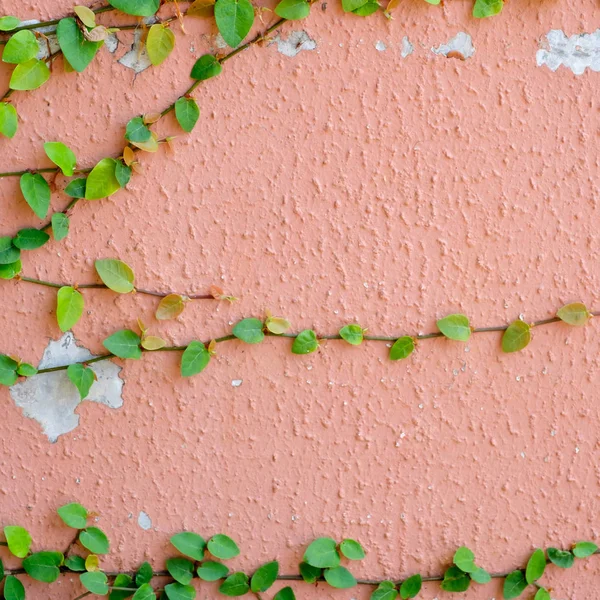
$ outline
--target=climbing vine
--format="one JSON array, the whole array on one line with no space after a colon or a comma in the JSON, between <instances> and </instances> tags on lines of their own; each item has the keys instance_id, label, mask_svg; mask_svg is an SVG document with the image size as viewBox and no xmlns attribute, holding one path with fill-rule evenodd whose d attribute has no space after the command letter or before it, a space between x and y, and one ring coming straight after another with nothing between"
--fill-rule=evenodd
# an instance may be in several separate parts
<instances>
[{"instance_id":1,"label":"climbing vine","mask_svg":"<svg viewBox=\"0 0 600 600\"><path fill-rule=\"evenodd\" d=\"M64 524L77 531L66 551L31 551L32 539L28 531L21 526L5 526L3 543L13 556L22 560L21 568L6 569L0 559L0 584L4 579L4 599L9 600L26 600L25 589L19 577L26 575L37 581L50 584L56 581L62 573L76 574L86 591L74 600L92 595L108 596L110 600L148 600L158 598L172 600L194 600L196 593L193 580L216 583L219 594L228 597L237 597L252 593L259 599L278 582L298 581L316 585L322 582L335 589L348 589L359 585L372 587L371 600L408 600L418 596L424 583L438 582L442 590L449 592L465 592L474 584L485 585L493 579L503 580L503 599L510 600L518 597L528 590L535 590L535 600L550 600L550 593L540 581L550 564L562 569L572 568L576 561L599 553L598 545L589 541L579 541L567 550L550 547L545 550L537 547L524 566L505 573L491 573L477 564L473 551L464 546L457 549L451 564L443 574L430 576L415 574L396 581L356 578L348 567L351 563L362 560L367 555L363 547L357 540L344 539L339 542L329 537L318 538L306 547L298 574L281 575L279 562L274 560L260 566L251 574L241 571L232 572L225 562L241 555L239 545L228 535L218 533L206 540L195 532L180 532L170 538L171 544L180 554L166 560L166 570L157 571L146 561L134 573L112 573L101 569L101 557L110 552L110 543L105 533L98 527L89 523L93 515L79 503L69 503L56 511ZM296 600L293 587L285 586L276 592L272 600ZM153 587L153 580L158 577L169 582Z\"/></svg>"}]
</instances>

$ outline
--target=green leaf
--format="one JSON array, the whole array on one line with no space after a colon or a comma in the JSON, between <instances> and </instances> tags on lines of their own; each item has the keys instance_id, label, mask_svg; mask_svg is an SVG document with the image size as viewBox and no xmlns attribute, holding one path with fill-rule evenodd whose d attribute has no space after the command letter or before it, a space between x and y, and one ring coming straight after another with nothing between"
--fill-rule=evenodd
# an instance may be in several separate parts
<instances>
[{"instance_id":1,"label":"green leaf","mask_svg":"<svg viewBox=\"0 0 600 600\"><path fill-rule=\"evenodd\" d=\"M72 176L76 165L76 159L75 155L71 149L61 142L48 142L43 145L49 159L60 168L63 174L68 177Z\"/></svg>"},{"instance_id":2,"label":"green leaf","mask_svg":"<svg viewBox=\"0 0 600 600\"><path fill-rule=\"evenodd\" d=\"M118 574L113 583L113 587L118 587L129 588L134 587L134 585L132 577L126 574ZM131 597L131 592L123 590L116 590L112 589L109 595L109 600L124 600Z\"/></svg>"},{"instance_id":3,"label":"green leaf","mask_svg":"<svg viewBox=\"0 0 600 600\"><path fill-rule=\"evenodd\" d=\"M403 336L394 342L390 350L389 356L390 360L397 360L404 359L411 355L415 348L415 343L413 338L409 336Z\"/></svg>"},{"instance_id":4,"label":"green leaf","mask_svg":"<svg viewBox=\"0 0 600 600\"><path fill-rule=\"evenodd\" d=\"M222 534L217 534L208 541L207 547L210 553L217 558L224 560L232 559L240 554L240 551L236 543L229 536Z\"/></svg>"},{"instance_id":5,"label":"green leaf","mask_svg":"<svg viewBox=\"0 0 600 600\"><path fill-rule=\"evenodd\" d=\"M461 569L456 566L452 566L444 573L444 579L440 585L440 586L444 591L453 592L464 592L470 587L471 580L468 574L464 573Z\"/></svg>"},{"instance_id":6,"label":"green leaf","mask_svg":"<svg viewBox=\"0 0 600 600\"><path fill-rule=\"evenodd\" d=\"M574 563L574 557L572 553L568 551L564 551L559 549L553 548L548 548L547 552L549 560L558 567L566 569L572 567Z\"/></svg>"},{"instance_id":7,"label":"green leaf","mask_svg":"<svg viewBox=\"0 0 600 600\"><path fill-rule=\"evenodd\" d=\"M32 365L28 363L22 363L18 365L17 374L21 376L29 377L33 376L37 374L38 370Z\"/></svg>"},{"instance_id":8,"label":"green leaf","mask_svg":"<svg viewBox=\"0 0 600 600\"><path fill-rule=\"evenodd\" d=\"M168 599L171 600L193 600L196 595L195 589L191 585L186 585L176 582L177 583L172 583L165 586L164 590Z\"/></svg>"},{"instance_id":9,"label":"green leaf","mask_svg":"<svg viewBox=\"0 0 600 600\"><path fill-rule=\"evenodd\" d=\"M571 303L560 308L557 312L557 316L564 322L573 326L582 326L586 324L591 317L591 315L586 307L583 303Z\"/></svg>"},{"instance_id":10,"label":"green leaf","mask_svg":"<svg viewBox=\"0 0 600 600\"><path fill-rule=\"evenodd\" d=\"M6 237L0 237L0 265L7 265L15 263L19 260L20 256L20 250L14 246L10 237L4 236Z\"/></svg>"},{"instance_id":11,"label":"green leaf","mask_svg":"<svg viewBox=\"0 0 600 600\"><path fill-rule=\"evenodd\" d=\"M126 187L130 180L132 175L132 168L124 164L121 160L117 160L115 166L115 176L119 184L122 188Z\"/></svg>"},{"instance_id":12,"label":"green leaf","mask_svg":"<svg viewBox=\"0 0 600 600\"><path fill-rule=\"evenodd\" d=\"M522 570L515 570L508 575L505 579L503 587L504 600L511 600L521 595L528 585Z\"/></svg>"},{"instance_id":13,"label":"green leaf","mask_svg":"<svg viewBox=\"0 0 600 600\"><path fill-rule=\"evenodd\" d=\"M352 345L359 345L363 342L364 329L359 325L355 324L351 324L343 327L338 331L342 339Z\"/></svg>"},{"instance_id":14,"label":"green leaf","mask_svg":"<svg viewBox=\"0 0 600 600\"><path fill-rule=\"evenodd\" d=\"M132 597L132 600L156 600L156 596L152 587L149 583L144 583L137 590Z\"/></svg>"},{"instance_id":15,"label":"green leaf","mask_svg":"<svg viewBox=\"0 0 600 600\"><path fill-rule=\"evenodd\" d=\"M145 142L151 139L151 130L146 125L142 117L136 117L127 122L125 137L128 141L135 142Z\"/></svg>"},{"instance_id":16,"label":"green leaf","mask_svg":"<svg viewBox=\"0 0 600 600\"><path fill-rule=\"evenodd\" d=\"M235 48L240 44L249 32L254 22L254 9L249 0L217 0L214 11L217 26L220 33L224 40L230 47Z\"/></svg>"},{"instance_id":17,"label":"green leaf","mask_svg":"<svg viewBox=\"0 0 600 600\"><path fill-rule=\"evenodd\" d=\"M530 584L543 576L546 565L546 557L544 551L538 548L534 551L529 560L526 567L525 577L528 584Z\"/></svg>"},{"instance_id":18,"label":"green leaf","mask_svg":"<svg viewBox=\"0 0 600 600\"><path fill-rule=\"evenodd\" d=\"M10 89L24 91L34 90L42 86L50 77L50 72L45 62L34 58L27 62L17 65L12 74L9 85Z\"/></svg>"},{"instance_id":19,"label":"green leaf","mask_svg":"<svg viewBox=\"0 0 600 600\"><path fill-rule=\"evenodd\" d=\"M65 332L71 329L80 319L84 309L84 299L80 292L69 286L65 286L60 288L57 294L57 312L56 310L58 324L61 331Z\"/></svg>"},{"instance_id":20,"label":"green leaf","mask_svg":"<svg viewBox=\"0 0 600 600\"><path fill-rule=\"evenodd\" d=\"M500 13L503 7L503 0L476 0L473 9L473 17L478 18L483 18L492 16L496 15Z\"/></svg>"},{"instance_id":21,"label":"green leaf","mask_svg":"<svg viewBox=\"0 0 600 600\"><path fill-rule=\"evenodd\" d=\"M366 4L369 0L342 0L342 7L345 12L352 12L360 8Z\"/></svg>"},{"instance_id":22,"label":"green leaf","mask_svg":"<svg viewBox=\"0 0 600 600\"><path fill-rule=\"evenodd\" d=\"M135 582L137 586L142 586L151 582L153 575L153 571L152 567L148 562L144 562L139 568L136 574L135 578Z\"/></svg>"},{"instance_id":23,"label":"green leaf","mask_svg":"<svg viewBox=\"0 0 600 600\"><path fill-rule=\"evenodd\" d=\"M282 0L277 5L274 12L280 17L289 20L300 20L306 18L310 13L310 4L305 0Z\"/></svg>"},{"instance_id":24,"label":"green leaf","mask_svg":"<svg viewBox=\"0 0 600 600\"><path fill-rule=\"evenodd\" d=\"M394 583L390 581L382 581L372 594L369 600L395 600L398 596L398 591L397 591Z\"/></svg>"},{"instance_id":25,"label":"green leaf","mask_svg":"<svg viewBox=\"0 0 600 600\"><path fill-rule=\"evenodd\" d=\"M28 575L35 580L47 583L51 583L57 580L60 574L59 568L62 564L64 559L63 555L59 552L51 552L43 551L31 555L24 559L22 565Z\"/></svg>"},{"instance_id":26,"label":"green leaf","mask_svg":"<svg viewBox=\"0 0 600 600\"><path fill-rule=\"evenodd\" d=\"M233 329L233 335L237 338L249 344L254 344L262 342L264 338L263 327L263 323L261 320L254 318L247 318L237 323Z\"/></svg>"},{"instance_id":27,"label":"green leaf","mask_svg":"<svg viewBox=\"0 0 600 600\"><path fill-rule=\"evenodd\" d=\"M9 138L13 138L17 131L18 127L18 117L16 109L10 104L0 102L0 134L1 134Z\"/></svg>"},{"instance_id":28,"label":"green leaf","mask_svg":"<svg viewBox=\"0 0 600 600\"><path fill-rule=\"evenodd\" d=\"M210 582L219 580L226 577L229 571L226 565L211 561L207 561L198 566L197 573L202 580Z\"/></svg>"},{"instance_id":29,"label":"green leaf","mask_svg":"<svg viewBox=\"0 0 600 600\"><path fill-rule=\"evenodd\" d=\"M128 329L121 330L113 334L104 340L103 344L106 349L117 357L125 359L133 359L137 360L141 358L142 352L140 347L141 341L140 337L134 332Z\"/></svg>"},{"instance_id":30,"label":"green leaf","mask_svg":"<svg viewBox=\"0 0 600 600\"><path fill-rule=\"evenodd\" d=\"M193 98L185 97L180 97L175 104L175 115L178 122L182 129L186 132L191 132L195 126L199 118L200 112L199 108L196 102Z\"/></svg>"},{"instance_id":31,"label":"green leaf","mask_svg":"<svg viewBox=\"0 0 600 600\"><path fill-rule=\"evenodd\" d=\"M85 198L87 182L87 179L83 178L79 178L70 182L66 187L64 191L69 197L80 199Z\"/></svg>"},{"instance_id":32,"label":"green leaf","mask_svg":"<svg viewBox=\"0 0 600 600\"><path fill-rule=\"evenodd\" d=\"M189 377L198 374L206 368L210 361L210 353L202 342L196 341L192 341L187 347L183 353L182 356L180 369L182 377Z\"/></svg>"},{"instance_id":33,"label":"green leaf","mask_svg":"<svg viewBox=\"0 0 600 600\"><path fill-rule=\"evenodd\" d=\"M539 588L535 595L534 600L551 600L551 597L548 591L544 588Z\"/></svg>"},{"instance_id":34,"label":"green leaf","mask_svg":"<svg viewBox=\"0 0 600 600\"><path fill-rule=\"evenodd\" d=\"M115 174L116 164L116 160L111 158L104 158L94 167L87 178L85 196L86 200L95 200L108 197L120 189L120 185Z\"/></svg>"},{"instance_id":35,"label":"green leaf","mask_svg":"<svg viewBox=\"0 0 600 600\"><path fill-rule=\"evenodd\" d=\"M475 557L472 551L468 548L463 546L458 549L455 553L453 560L454 564L462 571L466 573L471 573L477 570L477 568L474 562Z\"/></svg>"},{"instance_id":36,"label":"green leaf","mask_svg":"<svg viewBox=\"0 0 600 600\"><path fill-rule=\"evenodd\" d=\"M191 532L182 532L171 537L170 540L171 544L181 553L192 558L197 561L199 561L203 559L206 546L205 540L198 534Z\"/></svg>"},{"instance_id":37,"label":"green leaf","mask_svg":"<svg viewBox=\"0 0 600 600\"><path fill-rule=\"evenodd\" d=\"M222 67L219 61L211 54L206 54L199 58L193 66L190 76L193 79L201 81L217 76L222 72Z\"/></svg>"},{"instance_id":38,"label":"green leaf","mask_svg":"<svg viewBox=\"0 0 600 600\"><path fill-rule=\"evenodd\" d=\"M320 568L314 567L306 562L301 562L299 566L300 573L302 577L305 582L310 584L314 583L321 577L322 573L322 569Z\"/></svg>"},{"instance_id":39,"label":"green leaf","mask_svg":"<svg viewBox=\"0 0 600 600\"><path fill-rule=\"evenodd\" d=\"M345 589L354 587L357 583L355 578L349 570L342 566L331 568L329 568L324 571L324 577L328 584L333 587L339 589Z\"/></svg>"},{"instance_id":40,"label":"green leaf","mask_svg":"<svg viewBox=\"0 0 600 600\"><path fill-rule=\"evenodd\" d=\"M0 385L11 386L16 382L18 377L17 375L18 363L7 355L0 354ZM7 528L13 534L13 547L17 550L21 548L19 538L20 535L19 530L20 530L29 536L25 530L17 526L8 526L3 529L8 542ZM14 552L11 548L9 543L9 548L14 555L20 558L24 558ZM31 539L29 537L29 544L31 543Z\"/></svg>"},{"instance_id":41,"label":"green leaf","mask_svg":"<svg viewBox=\"0 0 600 600\"><path fill-rule=\"evenodd\" d=\"M247 575L241 572L236 572L228 577L219 587L219 592L227 596L233 597L245 595L250 589Z\"/></svg>"},{"instance_id":42,"label":"green leaf","mask_svg":"<svg viewBox=\"0 0 600 600\"><path fill-rule=\"evenodd\" d=\"M152 16L157 12L160 4L160 0L109 0L109 4L127 14L135 16Z\"/></svg>"},{"instance_id":43,"label":"green leaf","mask_svg":"<svg viewBox=\"0 0 600 600\"><path fill-rule=\"evenodd\" d=\"M598 546L592 542L586 541L582 541L576 543L572 550L572 552L576 558L585 558L590 556L594 554L598 551Z\"/></svg>"},{"instance_id":44,"label":"green leaf","mask_svg":"<svg viewBox=\"0 0 600 600\"><path fill-rule=\"evenodd\" d=\"M83 34L74 18L63 18L58 24L56 32L59 45L66 59L71 67L77 72L83 72L94 58L103 42L91 42L86 39Z\"/></svg>"},{"instance_id":45,"label":"green leaf","mask_svg":"<svg viewBox=\"0 0 600 600\"><path fill-rule=\"evenodd\" d=\"M126 294L133 291L135 278L133 270L125 263L117 259L100 259L95 261L95 268L103 283L110 289L118 293Z\"/></svg>"},{"instance_id":46,"label":"green leaf","mask_svg":"<svg viewBox=\"0 0 600 600\"><path fill-rule=\"evenodd\" d=\"M19 19L13 16L4 16L0 18L0 31L10 31L18 27L21 22Z\"/></svg>"},{"instance_id":47,"label":"green leaf","mask_svg":"<svg viewBox=\"0 0 600 600\"><path fill-rule=\"evenodd\" d=\"M188 585L192 580L194 572L194 567L193 563L186 559L182 558L171 558L166 561L167 570L176 581L184 585Z\"/></svg>"},{"instance_id":48,"label":"green leaf","mask_svg":"<svg viewBox=\"0 0 600 600\"><path fill-rule=\"evenodd\" d=\"M89 527L80 532L79 537L80 543L87 549L94 554L107 554L109 551L109 541L103 531L95 527Z\"/></svg>"},{"instance_id":49,"label":"green leaf","mask_svg":"<svg viewBox=\"0 0 600 600\"><path fill-rule=\"evenodd\" d=\"M82 556L73 555L66 558L64 563L67 568L72 571L77 572L82 572L86 571L85 560Z\"/></svg>"},{"instance_id":50,"label":"green leaf","mask_svg":"<svg viewBox=\"0 0 600 600\"><path fill-rule=\"evenodd\" d=\"M25 199L36 215L41 219L45 218L49 209L51 193L50 188L46 180L40 174L24 173L20 179L20 188Z\"/></svg>"},{"instance_id":51,"label":"green leaf","mask_svg":"<svg viewBox=\"0 0 600 600\"><path fill-rule=\"evenodd\" d=\"M336 546L336 542L331 538L323 537L315 540L308 546L303 557L303 561L314 567L321 568L334 568L340 566L340 558Z\"/></svg>"},{"instance_id":52,"label":"green leaf","mask_svg":"<svg viewBox=\"0 0 600 600\"><path fill-rule=\"evenodd\" d=\"M460 314L453 314L437 321L437 326L444 336L452 340L461 341L465 342L469 340L471 334L471 330L468 318L464 315Z\"/></svg>"},{"instance_id":53,"label":"green leaf","mask_svg":"<svg viewBox=\"0 0 600 600\"><path fill-rule=\"evenodd\" d=\"M319 346L315 332L312 330L302 330L295 339L292 345L292 353L302 355L314 352Z\"/></svg>"},{"instance_id":54,"label":"green leaf","mask_svg":"<svg viewBox=\"0 0 600 600\"><path fill-rule=\"evenodd\" d=\"M157 66L161 64L170 54L173 50L175 45L175 37L172 31L164 25L160 24L155 24L150 27L147 37L146 46L149 58L152 65Z\"/></svg>"},{"instance_id":55,"label":"green leaf","mask_svg":"<svg viewBox=\"0 0 600 600\"><path fill-rule=\"evenodd\" d=\"M400 593L402 600L412 599L417 596L421 589L422 585L422 578L420 574L415 574L407 579L401 584L400 589Z\"/></svg>"},{"instance_id":56,"label":"green leaf","mask_svg":"<svg viewBox=\"0 0 600 600\"><path fill-rule=\"evenodd\" d=\"M89 591L97 595L105 595L109 592L107 576L102 571L96 571L94 572L88 572L80 575L80 580L83 586Z\"/></svg>"},{"instance_id":57,"label":"green leaf","mask_svg":"<svg viewBox=\"0 0 600 600\"><path fill-rule=\"evenodd\" d=\"M4 532L5 538L10 552L15 556L19 558L25 558L29 552L32 540L27 530L19 526L4 526ZM1 377L3 366L3 359L10 359L6 362L6 366L10 366L10 363L14 363L14 371L17 367L17 363L8 357L0 354L0 377Z\"/></svg>"},{"instance_id":58,"label":"green leaf","mask_svg":"<svg viewBox=\"0 0 600 600\"><path fill-rule=\"evenodd\" d=\"M70 503L57 509L57 512L60 517L67 526L77 529L83 529L87 526L88 512L80 503Z\"/></svg>"},{"instance_id":59,"label":"green leaf","mask_svg":"<svg viewBox=\"0 0 600 600\"><path fill-rule=\"evenodd\" d=\"M343 556L351 560L362 560L365 556L365 552L363 548L360 543L352 539L344 539L340 544L340 550Z\"/></svg>"},{"instance_id":60,"label":"green leaf","mask_svg":"<svg viewBox=\"0 0 600 600\"><path fill-rule=\"evenodd\" d=\"M25 600L25 590L23 584L15 576L9 575L6 578L4 585L4 591L3 591L5 600Z\"/></svg>"},{"instance_id":61,"label":"green leaf","mask_svg":"<svg viewBox=\"0 0 600 600\"><path fill-rule=\"evenodd\" d=\"M17 64L21 64L35 58L39 51L38 43L34 34L28 30L22 30L17 32L10 38L5 46L2 56L2 61L6 63Z\"/></svg>"},{"instance_id":62,"label":"green leaf","mask_svg":"<svg viewBox=\"0 0 600 600\"><path fill-rule=\"evenodd\" d=\"M20 230L12 242L16 247L22 250L33 250L39 248L45 244L50 238L50 236L42 230L31 228Z\"/></svg>"},{"instance_id":63,"label":"green leaf","mask_svg":"<svg viewBox=\"0 0 600 600\"><path fill-rule=\"evenodd\" d=\"M54 213L51 218L52 231L55 241L60 241L65 238L68 234L69 230L69 218L63 213Z\"/></svg>"},{"instance_id":64,"label":"green leaf","mask_svg":"<svg viewBox=\"0 0 600 600\"><path fill-rule=\"evenodd\" d=\"M366 4L352 11L353 14L364 17L370 16L381 8L380 4L375 0L368 0Z\"/></svg>"},{"instance_id":65,"label":"green leaf","mask_svg":"<svg viewBox=\"0 0 600 600\"><path fill-rule=\"evenodd\" d=\"M21 262L22 261L18 260L14 262L7 264L0 264L0 279L8 280L12 279L21 272L22 266Z\"/></svg>"},{"instance_id":66,"label":"green leaf","mask_svg":"<svg viewBox=\"0 0 600 600\"><path fill-rule=\"evenodd\" d=\"M296 597L292 588L288 586L289 587L282 588L273 598L273 600L296 600Z\"/></svg>"},{"instance_id":67,"label":"green leaf","mask_svg":"<svg viewBox=\"0 0 600 600\"><path fill-rule=\"evenodd\" d=\"M531 338L530 325L521 320L516 320L508 326L502 337L502 349L505 353L509 353L519 351L525 348L529 343Z\"/></svg>"},{"instance_id":68,"label":"green leaf","mask_svg":"<svg viewBox=\"0 0 600 600\"><path fill-rule=\"evenodd\" d=\"M251 591L254 593L266 592L275 582L279 573L279 563L276 561L272 561L259 567L253 575L251 579Z\"/></svg>"},{"instance_id":69,"label":"green leaf","mask_svg":"<svg viewBox=\"0 0 600 600\"><path fill-rule=\"evenodd\" d=\"M470 576L472 580L479 584L488 584L491 580L491 576L484 568L477 567L476 570L470 573Z\"/></svg>"}]
</instances>

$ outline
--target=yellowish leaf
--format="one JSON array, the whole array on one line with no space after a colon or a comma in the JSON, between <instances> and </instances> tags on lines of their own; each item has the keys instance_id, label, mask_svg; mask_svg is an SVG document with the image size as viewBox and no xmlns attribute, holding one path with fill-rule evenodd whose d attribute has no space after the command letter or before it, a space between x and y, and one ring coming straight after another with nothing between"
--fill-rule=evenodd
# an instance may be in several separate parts
<instances>
[{"instance_id":1,"label":"yellowish leaf","mask_svg":"<svg viewBox=\"0 0 600 600\"><path fill-rule=\"evenodd\" d=\"M83 31L84 36L88 41L93 42L99 42L104 40L108 37L109 33L107 28L102 25L99 25L90 31Z\"/></svg>"},{"instance_id":2,"label":"yellowish leaf","mask_svg":"<svg viewBox=\"0 0 600 600\"><path fill-rule=\"evenodd\" d=\"M123 159L125 163L127 166L131 166L132 164L135 160L135 154L133 150L128 146L126 146L123 151Z\"/></svg>"},{"instance_id":3,"label":"yellowish leaf","mask_svg":"<svg viewBox=\"0 0 600 600\"><path fill-rule=\"evenodd\" d=\"M280 335L284 333L290 329L291 325L289 321L284 318L278 317L272 317L268 316L265 323L267 329L272 333L276 335Z\"/></svg>"},{"instance_id":4,"label":"yellowish leaf","mask_svg":"<svg viewBox=\"0 0 600 600\"><path fill-rule=\"evenodd\" d=\"M161 114L159 113L150 113L143 116L143 123L147 125L155 123L161 118Z\"/></svg>"},{"instance_id":5,"label":"yellowish leaf","mask_svg":"<svg viewBox=\"0 0 600 600\"><path fill-rule=\"evenodd\" d=\"M141 342L141 346L145 349L150 351L157 350L164 347L166 343L162 338L155 336L145 336Z\"/></svg>"},{"instance_id":6,"label":"yellowish leaf","mask_svg":"<svg viewBox=\"0 0 600 600\"><path fill-rule=\"evenodd\" d=\"M400 0L390 0L386 8L386 13L390 13L397 8L400 4Z\"/></svg>"},{"instance_id":7,"label":"yellowish leaf","mask_svg":"<svg viewBox=\"0 0 600 600\"><path fill-rule=\"evenodd\" d=\"M210 342L207 349L210 355L213 356L216 354L216 349L217 343L214 339L210 341Z\"/></svg>"},{"instance_id":8,"label":"yellowish leaf","mask_svg":"<svg viewBox=\"0 0 600 600\"><path fill-rule=\"evenodd\" d=\"M130 165L133 171L138 174L142 174L144 171L143 167L136 161Z\"/></svg>"},{"instance_id":9,"label":"yellowish leaf","mask_svg":"<svg viewBox=\"0 0 600 600\"><path fill-rule=\"evenodd\" d=\"M75 6L73 10L77 16L86 27L93 28L96 26L96 16L94 12L89 8L85 6Z\"/></svg>"},{"instance_id":10,"label":"yellowish leaf","mask_svg":"<svg viewBox=\"0 0 600 600\"><path fill-rule=\"evenodd\" d=\"M97 555L91 554L86 557L85 561L85 565L86 571L90 572L94 572L100 570L99 564L99 559Z\"/></svg>"},{"instance_id":11,"label":"yellowish leaf","mask_svg":"<svg viewBox=\"0 0 600 600\"><path fill-rule=\"evenodd\" d=\"M143 336L146 333L147 329L147 328L140 318L138 318L137 321L138 326Z\"/></svg>"},{"instance_id":12,"label":"yellowish leaf","mask_svg":"<svg viewBox=\"0 0 600 600\"><path fill-rule=\"evenodd\" d=\"M183 311L185 307L185 300L183 296L176 294L170 294L161 299L161 300L155 314L156 318L160 320L169 320L178 317Z\"/></svg>"},{"instance_id":13,"label":"yellowish leaf","mask_svg":"<svg viewBox=\"0 0 600 600\"><path fill-rule=\"evenodd\" d=\"M158 141L155 132L152 132L149 140L145 142L131 142L131 144L144 151L153 153L158 151L159 146L158 145Z\"/></svg>"},{"instance_id":14,"label":"yellowish leaf","mask_svg":"<svg viewBox=\"0 0 600 600\"><path fill-rule=\"evenodd\" d=\"M195 0L188 8L186 14L187 16L202 17L209 17L213 16L214 12L215 0Z\"/></svg>"}]
</instances>

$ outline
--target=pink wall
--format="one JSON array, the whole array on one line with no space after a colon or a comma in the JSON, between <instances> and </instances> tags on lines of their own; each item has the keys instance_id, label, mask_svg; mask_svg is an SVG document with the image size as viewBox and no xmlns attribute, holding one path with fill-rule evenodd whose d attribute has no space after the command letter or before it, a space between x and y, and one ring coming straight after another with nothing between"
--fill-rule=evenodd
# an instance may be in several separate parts
<instances>
[{"instance_id":1,"label":"pink wall","mask_svg":"<svg viewBox=\"0 0 600 600\"><path fill-rule=\"evenodd\" d=\"M290 59L273 45L253 48L227 63L222 74L197 90L201 119L193 134L183 136L171 117L157 127L161 135L177 134L176 150L142 157L144 172L111 199L78 205L68 239L25 255L23 274L55 281L94 282L93 259L116 256L134 267L139 287L204 293L214 283L240 298L237 303L196 302L176 321L156 322L154 298L86 291L87 312L73 331L80 344L99 354L104 337L141 319L174 345L225 334L241 317L262 315L266 309L289 318L295 328L333 334L347 322L359 322L375 335L435 330L435 320L452 312L468 313L474 326L499 325L523 315L528 321L548 317L563 303L579 300L600 310L597 72L536 66L536 54L549 30L592 34L600 25L596 1L511 1L498 18L478 21L470 17L470 2L447 2L443 8L405 0L389 22L380 14L364 20L343 14L334 1L315 6L308 21L284 26L283 35L303 29L317 46ZM32 531L37 548L67 545L70 534L54 514L57 506L75 500L96 511L113 544L106 569L131 569L147 558L161 568L171 534L185 528L207 534L226 531L240 542L243 556L232 564L249 570L277 555L285 572L295 572L305 544L320 535L358 538L369 552L354 574L375 578L443 572L458 545L469 545L483 567L499 572L521 566L533 548L598 538L600 500L597 383L600 349L597 323L582 329L559 325L535 330L532 344L520 354L501 355L498 334L478 335L466 345L445 340L424 341L406 362L389 362L385 344L366 343L358 349L334 340L306 358L290 354L288 341L268 339L258 348L230 341L204 373L186 381L178 375L178 355L166 352L123 364L123 408L84 402L77 410L80 426L51 445L37 421L24 417L6 388L0 389L0 524L19 523ZM205 21L188 21L186 37L176 27L177 47L166 63L137 75L116 61L132 43L132 33L121 33L116 57L104 48L85 74L63 74L60 59L50 82L39 90L13 96L22 121L16 138L0 141L0 171L48 166L41 144L52 139L68 143L84 167L121 150L125 123L136 114L161 110L185 90L194 59L213 47L215 30ZM49 340L59 338L53 290L12 281L0 282L2 351L37 364ZM554 598L580 600L596 597L600 562L596 557L568 572L549 571ZM0 179L2 236L38 223L18 193L18 179ZM72 1L3 0L0 12L27 18L53 18L71 10ZM464 62L431 52L461 31L471 34L475 54ZM301 598L367 598L368 588L336 593L303 587ZM81 592L79 584L66 578L52 586L51 598L70 598ZM500 598L500 588L494 582L467 595L473 599ZM437 586L424 589L423 599L446 598ZM144 531L137 522L141 510L151 518L152 528ZM51 201L57 210L69 201L59 190ZM415 52L402 59L403 36L412 43ZM9 68L0 68L0 92L7 88ZM204 585L201 598L214 597L214 587Z\"/></svg>"}]
</instances>

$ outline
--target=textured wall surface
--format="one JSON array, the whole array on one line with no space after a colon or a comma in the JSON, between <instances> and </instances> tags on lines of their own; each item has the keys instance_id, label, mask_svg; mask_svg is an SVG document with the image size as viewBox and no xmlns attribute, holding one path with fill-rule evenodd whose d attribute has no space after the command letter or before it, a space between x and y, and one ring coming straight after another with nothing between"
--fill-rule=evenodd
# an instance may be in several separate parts
<instances>
[{"instance_id":1,"label":"textured wall surface","mask_svg":"<svg viewBox=\"0 0 600 600\"><path fill-rule=\"evenodd\" d=\"M600 311L598 110L597 35L600 19L596 0L511 1L499 17L479 22L470 16L471 3L450 0L442 8L405 0L392 19L345 16L334 1L316 5L307 21L286 25L275 43L253 47L226 64L222 75L203 84L196 93L202 116L193 134L182 135L172 116L158 125L160 135L178 134L174 151L142 156L143 173L110 199L83 203L74 211L69 238L25 255L23 274L55 281L95 282L93 259L117 257L132 265L140 288L203 293L214 283L241 299L237 303L194 302L177 321L155 321L155 298L85 290L87 311L73 333L81 346L100 354L104 337L141 319L174 345L225 334L243 316L263 316L265 308L290 319L296 331L311 326L319 333L334 333L347 322L359 322L373 334L396 335L434 330L437 317L464 311L476 326L546 318L565 302L580 300ZM204 373L186 381L179 376L177 354L165 352L122 364L122 407L84 401L77 409L79 425L52 444L38 421L25 416L6 388L0 389L0 521L29 527L39 548L67 545L70 535L53 511L60 505L75 500L98 512L113 545L104 567L133 569L146 558L161 568L171 534L186 528L208 535L222 530L239 540L243 555L231 564L249 570L277 555L285 572L295 572L305 544L320 534L360 539L369 556L353 569L356 575L379 578L441 573L462 543L474 549L482 566L498 572L520 566L534 548L600 538L600 500L598 379L600 337L597 323L580 329L559 325L534 330L532 344L520 354L501 355L498 334L477 335L467 345L445 340L424 341L407 361L389 362L385 344L366 343L358 349L331 340L307 358L291 355L289 340L267 339L260 347L229 341ZM137 73L118 61L132 48L133 32L122 32L114 54L105 48L84 74L65 74L58 59L55 76L41 90L12 96L22 120L14 140L0 140L0 171L48 166L42 142L59 139L72 147L84 167L122 149L125 122L140 113L160 111L186 89L194 59L217 44L211 23L197 20L178 30L175 53L162 66ZM49 341L59 339L53 290L14 281L0 283L1 351L38 364ZM570 571L547 575L556 599L587 600L597 596L600 560L593 558ZM0 179L1 235L38 224L18 192L18 179ZM67 0L2 0L1 12L42 20L66 14L74 3ZM340 592L303 587L300 598L367 598L369 589ZM586 33L587 70L569 54L567 39ZM51 587L50 598L70 598L82 592L78 583L65 578ZM501 598L498 584L473 589L468 599ZM69 202L58 176L51 206L58 210ZM424 599L447 598L437 586L423 590ZM8 86L9 69L1 67L0 92ZM200 598L215 598L214 587L203 585Z\"/></svg>"}]
</instances>

